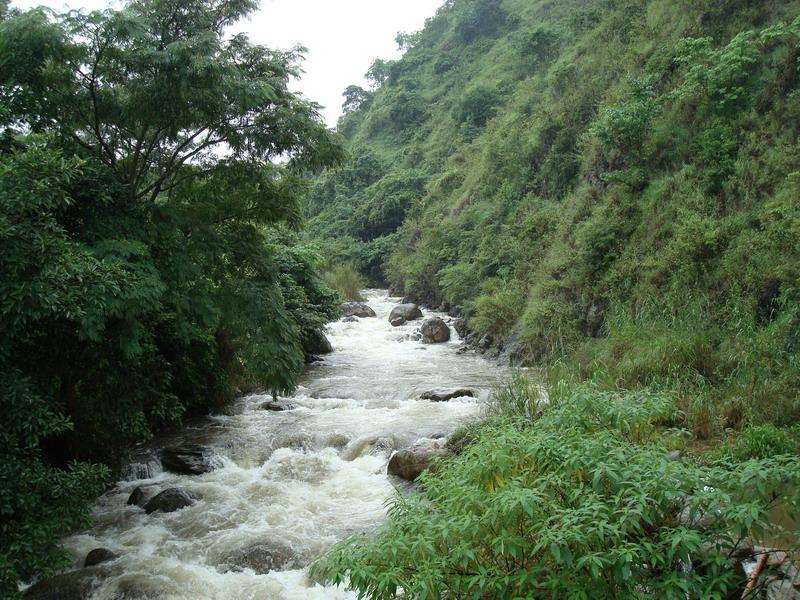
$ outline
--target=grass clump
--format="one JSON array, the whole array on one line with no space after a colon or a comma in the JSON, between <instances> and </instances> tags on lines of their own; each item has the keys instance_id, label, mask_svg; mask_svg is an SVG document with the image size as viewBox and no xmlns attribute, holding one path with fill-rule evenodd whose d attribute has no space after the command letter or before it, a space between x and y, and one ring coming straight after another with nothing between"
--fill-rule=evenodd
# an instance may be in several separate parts
<instances>
[{"instance_id":1,"label":"grass clump","mask_svg":"<svg viewBox=\"0 0 800 600\"><path fill-rule=\"evenodd\" d=\"M328 285L339 292L343 299L347 301L364 301L360 291L364 288L364 278L352 265L348 263L334 265L325 273L323 278Z\"/></svg>"}]
</instances>

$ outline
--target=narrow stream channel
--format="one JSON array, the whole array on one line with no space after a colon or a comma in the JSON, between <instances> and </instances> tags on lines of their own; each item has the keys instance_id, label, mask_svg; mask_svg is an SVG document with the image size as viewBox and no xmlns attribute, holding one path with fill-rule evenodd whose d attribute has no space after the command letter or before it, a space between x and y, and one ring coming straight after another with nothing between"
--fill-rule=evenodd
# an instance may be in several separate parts
<instances>
[{"instance_id":1,"label":"narrow stream channel","mask_svg":"<svg viewBox=\"0 0 800 600\"><path fill-rule=\"evenodd\" d=\"M356 596L340 588L325 588L308 580L305 566L340 539L352 533L374 528L385 518L384 502L401 482L387 476L386 469L391 450L410 445L418 439L450 434L462 422L478 417L490 390L507 375L507 370L472 354L457 354L461 342L453 330L450 343L427 345L412 337L421 320L393 328L388 321L389 310L400 301L382 291L369 290L366 298L378 317L329 324L328 335L335 350L323 362L309 367L296 394L287 400L297 408L281 413L260 409L268 397L255 394L238 400L227 415L215 416L160 443L198 443L210 448L219 467L204 475L186 476L164 472L155 458L97 501L93 527L65 540L79 567L90 550L104 546L120 557L103 565L103 580L93 599L254 599L265 600L348 599ZM200 498L195 504L175 512L146 514L142 508L125 504L136 485L156 492L171 487L185 488ZM477 397L434 403L415 399L425 390L467 386L479 392ZM282 565L267 572L252 565L266 552Z\"/></svg>"}]
</instances>

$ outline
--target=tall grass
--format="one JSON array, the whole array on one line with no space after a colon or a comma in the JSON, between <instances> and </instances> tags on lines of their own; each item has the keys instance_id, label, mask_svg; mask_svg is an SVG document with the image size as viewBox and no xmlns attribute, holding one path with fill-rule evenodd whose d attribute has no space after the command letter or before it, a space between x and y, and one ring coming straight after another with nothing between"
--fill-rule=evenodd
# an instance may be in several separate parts
<instances>
[{"instance_id":1,"label":"tall grass","mask_svg":"<svg viewBox=\"0 0 800 600\"><path fill-rule=\"evenodd\" d=\"M344 300L353 301L361 301L364 299L361 292L365 284L362 276L350 263L336 264L328 271L323 276L328 285L339 292Z\"/></svg>"}]
</instances>

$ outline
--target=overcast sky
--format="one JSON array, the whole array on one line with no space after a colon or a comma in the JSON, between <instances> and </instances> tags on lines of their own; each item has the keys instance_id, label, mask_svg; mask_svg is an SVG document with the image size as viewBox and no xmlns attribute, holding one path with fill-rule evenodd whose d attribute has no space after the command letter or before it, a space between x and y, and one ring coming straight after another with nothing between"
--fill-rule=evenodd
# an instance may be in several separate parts
<instances>
[{"instance_id":1,"label":"overcast sky","mask_svg":"<svg viewBox=\"0 0 800 600\"><path fill-rule=\"evenodd\" d=\"M376 57L395 58L399 56L394 39L398 31L416 31L422 27L426 18L432 16L444 0L261 0L261 9L242 25L253 41L270 47L284 49L300 44L308 48L304 65L305 73L301 80L293 85L294 89L325 107L322 112L328 125L334 126L341 111L342 93L347 86L354 83L364 85L363 75ZM58 10L85 8L89 10L102 9L113 4L107 0L12 0L12 6L23 8L45 5ZM114 2L113 6L119 7L122 3Z\"/></svg>"}]
</instances>

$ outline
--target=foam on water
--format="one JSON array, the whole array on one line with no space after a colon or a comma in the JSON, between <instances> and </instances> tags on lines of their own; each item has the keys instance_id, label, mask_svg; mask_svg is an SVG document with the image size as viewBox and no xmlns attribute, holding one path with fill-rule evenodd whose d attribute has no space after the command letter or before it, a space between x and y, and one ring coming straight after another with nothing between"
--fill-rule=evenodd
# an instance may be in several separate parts
<instances>
[{"instance_id":1,"label":"foam on water","mask_svg":"<svg viewBox=\"0 0 800 600\"><path fill-rule=\"evenodd\" d=\"M448 344L425 345L411 337L422 321L391 328L387 316L399 299L371 289L366 298L378 317L329 324L328 335L335 350L323 362L309 367L296 394L288 399L297 409L278 413L259 409L268 396L252 395L240 399L228 414L213 417L169 439L169 443L198 441L212 448L221 467L201 476L182 476L164 472L147 458L112 490L96 502L93 527L65 540L77 567L92 548L106 547L121 557L102 567L107 575L93 598L213 599L336 600L356 597L342 588L325 588L308 580L304 566L349 534L375 528L385 517L385 501L396 490L385 470L391 451L423 438L450 434L459 424L478 416L490 389L506 375L506 370L475 356L455 354L460 342L456 333ZM138 484L155 492L171 487L182 487L199 496L197 503L176 512L147 514L140 508L125 505L129 494ZM231 557L256 545L272 545L291 555L284 569L258 574L246 565L230 570ZM415 400L423 390L467 386L479 391L478 397L439 403Z\"/></svg>"}]
</instances>

